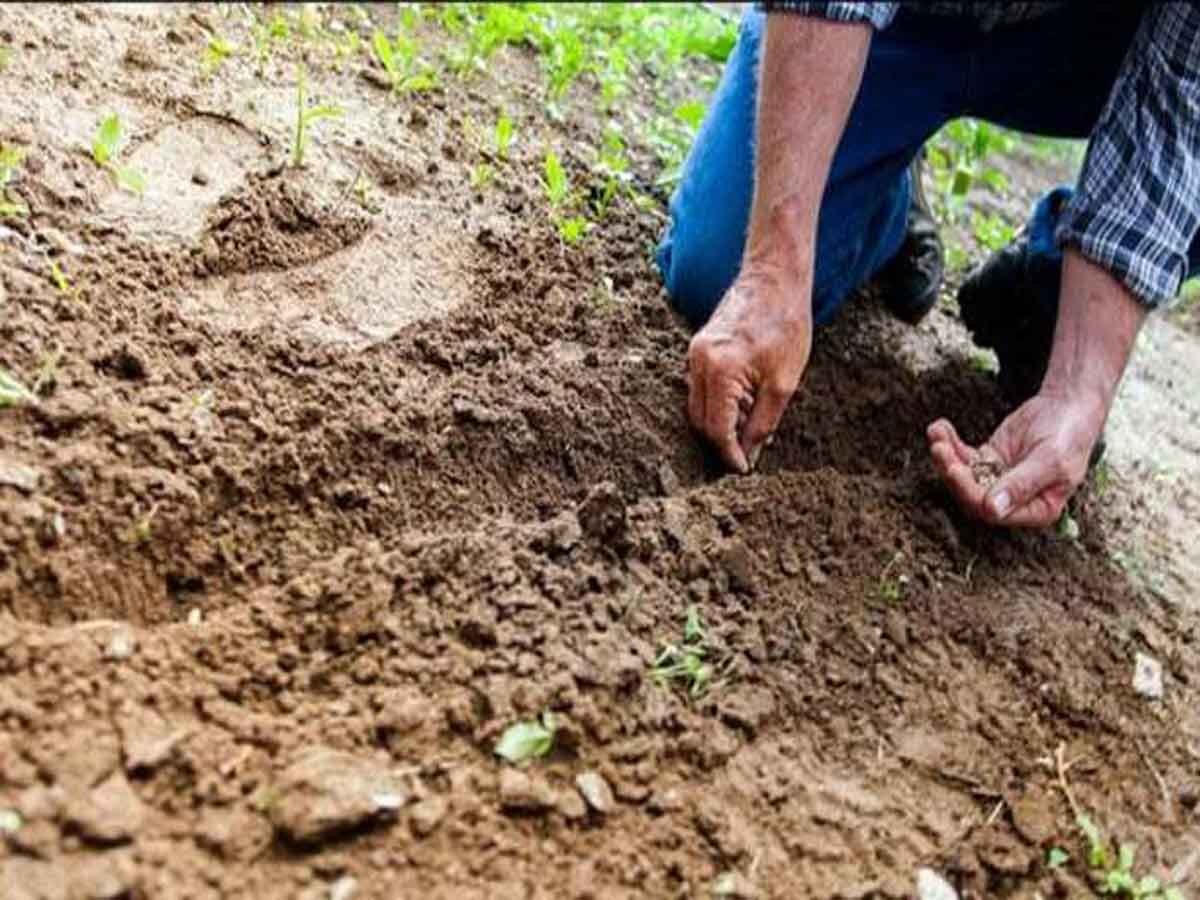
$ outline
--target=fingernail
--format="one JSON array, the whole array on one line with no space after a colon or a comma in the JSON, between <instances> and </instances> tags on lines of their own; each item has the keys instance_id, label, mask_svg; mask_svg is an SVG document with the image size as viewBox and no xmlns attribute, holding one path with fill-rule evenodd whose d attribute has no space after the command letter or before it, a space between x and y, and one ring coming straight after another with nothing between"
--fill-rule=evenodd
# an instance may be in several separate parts
<instances>
[{"instance_id":1,"label":"fingernail","mask_svg":"<svg viewBox=\"0 0 1200 900\"><path fill-rule=\"evenodd\" d=\"M993 513L999 518L1005 517L1011 509L1012 501L1008 491L1003 490L995 494L991 502Z\"/></svg>"}]
</instances>

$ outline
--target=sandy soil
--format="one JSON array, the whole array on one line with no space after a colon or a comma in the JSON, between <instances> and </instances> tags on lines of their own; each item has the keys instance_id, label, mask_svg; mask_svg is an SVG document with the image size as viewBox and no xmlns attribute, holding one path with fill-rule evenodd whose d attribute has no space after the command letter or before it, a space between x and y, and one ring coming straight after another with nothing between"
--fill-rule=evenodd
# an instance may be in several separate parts
<instances>
[{"instance_id":1,"label":"sandy soil","mask_svg":"<svg viewBox=\"0 0 1200 900\"><path fill-rule=\"evenodd\" d=\"M547 220L536 178L549 141L581 185L602 124L581 105L556 124L543 116L532 55L506 49L486 75L423 95L392 96L365 75L365 57L327 71L320 47L294 48L259 74L242 58L204 79L198 62L212 29L245 44L245 24L210 7L0 6L0 41L15 51L0 78L0 140L29 152L15 191L32 213L0 225L0 366L30 382L57 347L63 354L40 402L0 413L0 897L302 897L321 898L912 897L918 867L936 868L967 898L1087 896L1085 852L1054 764L1060 747L1074 799L1108 834L1138 847L1138 870L1200 890L1200 696L1197 689L1195 339L1164 319L1151 328L1113 420L1111 477L1078 497L1079 540L991 531L961 519L924 456L923 426L943 413L980 440L1003 413L992 378L974 368L951 308L908 330L866 298L818 339L806 386L756 475L724 477L684 425L686 333L668 309L648 258L663 216L622 203L578 249L564 250ZM689 605L702 615L715 683L698 699L648 676L664 641L680 642ZM303 170L286 166L296 105L291 58L308 53L313 101L337 101L346 115L316 123ZM116 109L131 137L121 159L147 174L144 198L121 191L87 154L98 120ZM518 143L491 186L472 191L472 129L492 122L501 107L518 123ZM560 725L551 755L519 769L491 752L505 727L551 709ZM1163 697L1150 701L1131 687L1138 653L1162 663ZM1072 861L1051 872L1044 860L1049 847L1067 848ZM643 185L656 173L644 154L635 167ZM359 173L371 181L365 204L352 188Z\"/></svg>"}]
</instances>

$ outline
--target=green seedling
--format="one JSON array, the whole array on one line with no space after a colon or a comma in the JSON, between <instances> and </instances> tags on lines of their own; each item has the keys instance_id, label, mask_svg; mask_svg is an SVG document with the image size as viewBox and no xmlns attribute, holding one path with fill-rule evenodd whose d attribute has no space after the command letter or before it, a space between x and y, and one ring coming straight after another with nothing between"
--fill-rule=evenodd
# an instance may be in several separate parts
<instances>
[{"instance_id":1,"label":"green seedling","mask_svg":"<svg viewBox=\"0 0 1200 900\"><path fill-rule=\"evenodd\" d=\"M292 157L292 166L298 168L302 166L308 141L308 126L319 119L340 117L342 113L339 107L331 105L319 105L311 108L307 107L307 71L302 65L298 70L297 79L297 115Z\"/></svg>"},{"instance_id":2,"label":"green seedling","mask_svg":"<svg viewBox=\"0 0 1200 900\"><path fill-rule=\"evenodd\" d=\"M3 408L25 404L33 404L37 402L37 395L9 373L0 368L0 408Z\"/></svg>"},{"instance_id":3,"label":"green seedling","mask_svg":"<svg viewBox=\"0 0 1200 900\"><path fill-rule=\"evenodd\" d=\"M50 260L50 277L58 291L63 295L72 300L78 299L78 291L69 281L56 260Z\"/></svg>"},{"instance_id":4,"label":"green seedling","mask_svg":"<svg viewBox=\"0 0 1200 900\"><path fill-rule=\"evenodd\" d=\"M880 598L889 602L898 603L905 598L909 581L908 576L903 574L892 576L891 572L904 558L903 553L897 552L884 567L879 577L877 591Z\"/></svg>"},{"instance_id":5,"label":"green seedling","mask_svg":"<svg viewBox=\"0 0 1200 900\"><path fill-rule=\"evenodd\" d=\"M153 536L153 522L159 506L155 504L146 514L138 519L131 528L128 536L129 542L139 546L150 542Z\"/></svg>"},{"instance_id":6,"label":"green seedling","mask_svg":"<svg viewBox=\"0 0 1200 900\"><path fill-rule=\"evenodd\" d=\"M994 252L999 250L1008 245L1013 239L1015 235L1015 229L996 214L992 213L984 215L975 210L972 215L972 231L977 242L985 248Z\"/></svg>"},{"instance_id":7,"label":"green seedling","mask_svg":"<svg viewBox=\"0 0 1200 900\"><path fill-rule=\"evenodd\" d=\"M360 172L356 178L353 189L356 201L362 209L373 214L380 212L381 208L372 198L371 193L371 182Z\"/></svg>"},{"instance_id":8,"label":"green seedling","mask_svg":"<svg viewBox=\"0 0 1200 900\"><path fill-rule=\"evenodd\" d=\"M969 361L972 369L983 374L997 374L999 370L998 361L994 352L982 350L978 350L972 353Z\"/></svg>"},{"instance_id":9,"label":"green seedling","mask_svg":"<svg viewBox=\"0 0 1200 900\"><path fill-rule=\"evenodd\" d=\"M995 192L1003 192L1007 186L1007 180L1003 173L988 163L992 155L1012 152L1013 140L1009 135L991 124L973 119L957 119L947 124L928 144L928 159L935 187L933 200L936 210L945 223L954 222L965 207L967 194L974 185L983 184ZM984 225L983 232L984 239L999 239L998 234L989 233L989 226Z\"/></svg>"},{"instance_id":10,"label":"green seedling","mask_svg":"<svg viewBox=\"0 0 1200 900\"><path fill-rule=\"evenodd\" d=\"M480 191L493 181L495 175L495 171L492 166L485 162L481 162L474 167L471 174L471 187L476 191Z\"/></svg>"},{"instance_id":11,"label":"green seedling","mask_svg":"<svg viewBox=\"0 0 1200 900\"><path fill-rule=\"evenodd\" d=\"M496 123L494 131L494 140L496 156L501 160L507 161L509 149L514 135L514 125L510 118L505 115L500 115Z\"/></svg>"},{"instance_id":12,"label":"green seedling","mask_svg":"<svg viewBox=\"0 0 1200 900\"><path fill-rule=\"evenodd\" d=\"M1073 541L1079 540L1080 532L1080 528L1077 522L1073 517L1068 509L1064 508L1056 524L1055 529L1057 537L1062 540Z\"/></svg>"},{"instance_id":13,"label":"green seedling","mask_svg":"<svg viewBox=\"0 0 1200 900\"><path fill-rule=\"evenodd\" d=\"M5 71L11 63L12 59L12 52L10 47L0 47L0 72Z\"/></svg>"},{"instance_id":14,"label":"green seedling","mask_svg":"<svg viewBox=\"0 0 1200 900\"><path fill-rule=\"evenodd\" d=\"M101 121L92 145L92 157L97 164L111 173L118 185L140 196L144 193L146 185L144 177L137 169L117 165L116 158L121 142L122 128L118 115L114 112Z\"/></svg>"},{"instance_id":15,"label":"green seedling","mask_svg":"<svg viewBox=\"0 0 1200 900\"><path fill-rule=\"evenodd\" d=\"M1151 876L1138 877L1134 874L1135 850L1131 845L1121 844L1114 859L1107 841L1089 817L1081 815L1076 824L1086 839L1088 846L1087 861L1100 894L1144 900L1183 900L1183 894L1176 887L1164 887L1158 878Z\"/></svg>"},{"instance_id":16,"label":"green seedling","mask_svg":"<svg viewBox=\"0 0 1200 900\"><path fill-rule=\"evenodd\" d=\"M24 151L18 148L0 145L0 219L26 215L28 211L24 205L18 202L9 200L7 193L7 189L24 159Z\"/></svg>"},{"instance_id":17,"label":"green seedling","mask_svg":"<svg viewBox=\"0 0 1200 900\"><path fill-rule=\"evenodd\" d=\"M1059 868L1067 863L1070 858L1069 854L1063 849L1059 847L1053 847L1048 850L1046 863L1047 867L1052 870Z\"/></svg>"},{"instance_id":18,"label":"green seedling","mask_svg":"<svg viewBox=\"0 0 1200 900\"><path fill-rule=\"evenodd\" d=\"M427 65L418 66L417 53L418 49L416 41L412 38L402 34L397 35L395 42L390 41L382 30L376 30L372 37L372 45L375 55L389 77L394 92L417 92L431 89L437 84L436 73Z\"/></svg>"},{"instance_id":19,"label":"green seedling","mask_svg":"<svg viewBox=\"0 0 1200 900\"><path fill-rule=\"evenodd\" d=\"M552 210L557 211L567 203L570 193L570 186L568 178L557 155L552 151L548 151L545 157L543 187Z\"/></svg>"},{"instance_id":20,"label":"green seedling","mask_svg":"<svg viewBox=\"0 0 1200 900\"><path fill-rule=\"evenodd\" d=\"M682 684L691 698L697 699L703 696L710 687L714 673L713 666L705 660L708 650L706 643L706 632L696 606L690 606L686 615L683 640L681 644L666 643L656 659L650 673L654 680L661 686L669 686L674 683Z\"/></svg>"},{"instance_id":21,"label":"green seedling","mask_svg":"<svg viewBox=\"0 0 1200 900\"><path fill-rule=\"evenodd\" d=\"M557 725L551 712L544 712L539 721L524 721L513 724L505 730L494 748L496 754L510 763L518 764L546 756L552 750Z\"/></svg>"},{"instance_id":22,"label":"green seedling","mask_svg":"<svg viewBox=\"0 0 1200 900\"><path fill-rule=\"evenodd\" d=\"M574 245L583 239L591 228L591 224L584 217L561 218L556 221L556 228L561 239L568 245Z\"/></svg>"},{"instance_id":23,"label":"green seedling","mask_svg":"<svg viewBox=\"0 0 1200 900\"><path fill-rule=\"evenodd\" d=\"M216 73L230 56L234 54L236 48L221 36L214 36L209 40L202 57L202 66L205 76L211 76Z\"/></svg>"}]
</instances>

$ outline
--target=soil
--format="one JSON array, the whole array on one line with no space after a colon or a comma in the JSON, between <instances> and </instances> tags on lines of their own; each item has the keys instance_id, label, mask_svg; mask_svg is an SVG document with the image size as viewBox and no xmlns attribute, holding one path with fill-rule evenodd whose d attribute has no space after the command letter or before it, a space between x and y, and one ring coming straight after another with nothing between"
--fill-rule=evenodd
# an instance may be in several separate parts
<instances>
[{"instance_id":1,"label":"soil","mask_svg":"<svg viewBox=\"0 0 1200 900\"><path fill-rule=\"evenodd\" d=\"M0 6L0 40L14 51L0 78L0 140L29 151L15 192L32 212L0 227L0 366L30 382L56 347L63 353L41 402L0 412L0 673L0 894L6 898L143 897L707 897L913 897L917 869L935 867L967 898L1085 895L1084 852L1054 766L1061 745L1074 798L1108 833L1138 847L1138 870L1200 889L1198 613L1113 565L1112 544L1147 522L1133 474L1076 499L1080 540L986 529L963 519L931 469L922 435L929 420L949 415L967 440L981 441L1004 413L993 379L971 367L953 311L941 307L921 329L905 329L868 297L818 338L804 388L753 476L725 476L684 423L686 330L668 308L649 258L664 215L623 203L576 249L563 249L545 215L536 178L549 141L581 185L602 124L581 99L559 123L544 116L533 55L505 49L485 76L420 95L391 96L363 75L365 57L332 72L306 47L313 101L336 100L346 114L314 124L305 168L286 167L295 108L292 65L281 56L260 76L243 56L204 79L198 63L211 32L249 44L240 7L124 5ZM689 605L700 611L718 676L700 699L658 684L647 673L665 642L679 642ZM114 108L131 138L121 158L148 176L143 200L120 191L87 155L96 121ZM515 119L519 139L493 184L473 192L469 123L485 129L502 107ZM516 771L491 753L505 727L548 710L560 725L551 754ZM1136 653L1161 661L1164 696L1151 701L1131 688ZM1049 846L1068 847L1073 861L1055 872L1044 865ZM643 84L630 113L651 108L655 85ZM883 572L906 585L899 600L880 590ZM657 174L644 153L634 167L643 187ZM365 207L352 189L360 172L372 185ZM51 260L71 284L55 288Z\"/></svg>"}]
</instances>

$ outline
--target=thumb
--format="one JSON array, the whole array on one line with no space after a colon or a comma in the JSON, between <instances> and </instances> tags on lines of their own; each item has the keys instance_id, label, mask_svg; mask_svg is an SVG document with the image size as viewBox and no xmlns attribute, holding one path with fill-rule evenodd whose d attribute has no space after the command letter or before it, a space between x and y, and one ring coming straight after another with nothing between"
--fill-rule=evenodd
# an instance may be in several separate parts
<instances>
[{"instance_id":1,"label":"thumb","mask_svg":"<svg viewBox=\"0 0 1200 900\"><path fill-rule=\"evenodd\" d=\"M1053 453L1035 450L1018 462L1016 466L1004 473L988 492L984 500L985 513L993 522L1027 526L1047 525L1052 523L1060 510L1054 509L1055 503L1042 495L1061 481L1060 470Z\"/></svg>"},{"instance_id":2,"label":"thumb","mask_svg":"<svg viewBox=\"0 0 1200 900\"><path fill-rule=\"evenodd\" d=\"M776 430L793 392L776 386L764 386L756 395L754 404L739 437L739 442L751 470L756 465L759 454L765 442Z\"/></svg>"}]
</instances>

